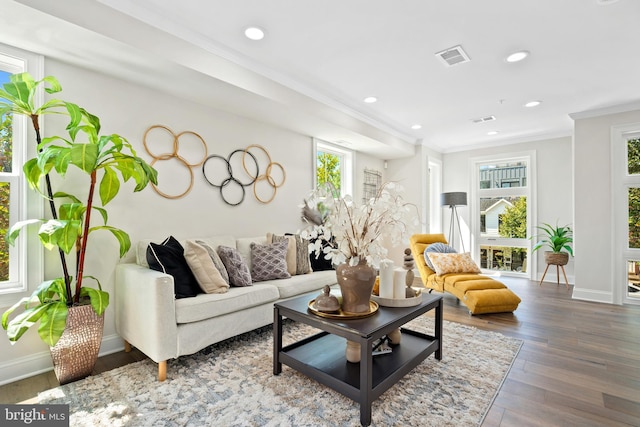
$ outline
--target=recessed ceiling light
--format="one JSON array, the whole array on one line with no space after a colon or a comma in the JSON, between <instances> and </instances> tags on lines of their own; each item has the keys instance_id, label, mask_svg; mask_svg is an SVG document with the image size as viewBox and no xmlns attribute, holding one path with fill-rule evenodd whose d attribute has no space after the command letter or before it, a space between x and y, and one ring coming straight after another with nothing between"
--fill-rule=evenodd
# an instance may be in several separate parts
<instances>
[{"instance_id":1,"label":"recessed ceiling light","mask_svg":"<svg viewBox=\"0 0 640 427\"><path fill-rule=\"evenodd\" d=\"M523 105L526 107L535 107L541 104L543 102L541 101L535 100L537 101L530 101Z\"/></svg>"},{"instance_id":2,"label":"recessed ceiling light","mask_svg":"<svg viewBox=\"0 0 640 427\"><path fill-rule=\"evenodd\" d=\"M248 27L245 31L245 36L250 39L253 40L259 40L263 39L265 35L264 30L258 27Z\"/></svg>"},{"instance_id":3,"label":"recessed ceiling light","mask_svg":"<svg viewBox=\"0 0 640 427\"><path fill-rule=\"evenodd\" d=\"M513 53L508 56L507 55L506 61L510 63L518 62L524 59L529 55L529 51L519 51Z\"/></svg>"},{"instance_id":4,"label":"recessed ceiling light","mask_svg":"<svg viewBox=\"0 0 640 427\"><path fill-rule=\"evenodd\" d=\"M417 130L422 128L423 127L419 124L415 124L411 126L411 129Z\"/></svg>"},{"instance_id":5,"label":"recessed ceiling light","mask_svg":"<svg viewBox=\"0 0 640 427\"><path fill-rule=\"evenodd\" d=\"M489 131L488 133L487 131L487 135L491 136L496 135L500 132L496 131Z\"/></svg>"},{"instance_id":6,"label":"recessed ceiling light","mask_svg":"<svg viewBox=\"0 0 640 427\"><path fill-rule=\"evenodd\" d=\"M366 103L373 103L377 102L377 98L373 96L369 96L371 97L367 97L362 100Z\"/></svg>"}]
</instances>

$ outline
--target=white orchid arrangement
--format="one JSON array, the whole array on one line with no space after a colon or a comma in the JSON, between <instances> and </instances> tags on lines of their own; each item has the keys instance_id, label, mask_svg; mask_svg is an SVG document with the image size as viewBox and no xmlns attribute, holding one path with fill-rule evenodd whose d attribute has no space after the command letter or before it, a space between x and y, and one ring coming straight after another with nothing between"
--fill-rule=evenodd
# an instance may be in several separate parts
<instances>
[{"instance_id":1,"label":"white orchid arrangement","mask_svg":"<svg viewBox=\"0 0 640 427\"><path fill-rule=\"evenodd\" d=\"M385 259L388 251L384 245L390 243L394 246L402 243L403 239L419 225L419 214L416 206L405 201L402 196L403 189L398 183L386 182L379 189L376 195L368 201L359 205L350 196L336 197L334 188L330 185L322 185L313 190L303 206L303 219L310 223L310 227L302 231L301 236L310 240L309 251L318 257L322 254L335 265L347 262L351 265L356 265L362 260L373 266L377 266L381 260ZM318 221L319 216L322 220Z\"/></svg>"}]
</instances>

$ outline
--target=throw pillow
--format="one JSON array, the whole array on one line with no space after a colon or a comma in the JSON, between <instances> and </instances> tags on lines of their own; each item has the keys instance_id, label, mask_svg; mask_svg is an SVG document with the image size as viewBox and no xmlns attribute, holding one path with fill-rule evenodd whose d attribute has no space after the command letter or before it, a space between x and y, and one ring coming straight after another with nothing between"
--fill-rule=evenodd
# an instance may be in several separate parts
<instances>
[{"instance_id":1,"label":"throw pillow","mask_svg":"<svg viewBox=\"0 0 640 427\"><path fill-rule=\"evenodd\" d=\"M452 273L480 273L481 271L473 260L468 252L464 253L444 253L431 252L428 255L435 268L436 275L442 275Z\"/></svg>"},{"instance_id":2,"label":"throw pillow","mask_svg":"<svg viewBox=\"0 0 640 427\"><path fill-rule=\"evenodd\" d=\"M229 276L227 271L223 263L215 249L208 244L200 240L196 240L196 243L202 246L206 249L214 264L216 268L219 272L226 283L230 284Z\"/></svg>"},{"instance_id":3,"label":"throw pillow","mask_svg":"<svg viewBox=\"0 0 640 427\"><path fill-rule=\"evenodd\" d=\"M150 243L147 249L146 257L150 268L173 276L174 280L175 299L193 297L201 292L200 287L187 262L184 256L184 250L181 244L171 235L160 244Z\"/></svg>"},{"instance_id":4,"label":"throw pillow","mask_svg":"<svg viewBox=\"0 0 640 427\"><path fill-rule=\"evenodd\" d=\"M425 261L427 265L431 270L435 271L435 268L428 256L428 254L433 252L438 253L456 253L457 251L452 247L444 243L439 242L430 245L425 249L424 254Z\"/></svg>"},{"instance_id":5,"label":"throw pillow","mask_svg":"<svg viewBox=\"0 0 640 427\"><path fill-rule=\"evenodd\" d=\"M333 270L334 268L331 260L325 259L325 254L323 253L318 254L314 252L307 254L310 261L310 266L313 271L320 271ZM323 242L322 247L330 245L327 242ZM314 242L316 240L310 240L308 243Z\"/></svg>"},{"instance_id":6,"label":"throw pillow","mask_svg":"<svg viewBox=\"0 0 640 427\"><path fill-rule=\"evenodd\" d=\"M191 240L187 240L185 246L185 251L184 256L200 287L204 292L209 294L214 293L224 293L228 291L229 285L225 281L215 265L206 248Z\"/></svg>"},{"instance_id":7,"label":"throw pillow","mask_svg":"<svg viewBox=\"0 0 640 427\"><path fill-rule=\"evenodd\" d=\"M312 272L311 266L309 258L308 241L304 239L298 234L287 234L287 236L291 236L295 238L296 246L296 274L306 274Z\"/></svg>"},{"instance_id":8,"label":"throw pillow","mask_svg":"<svg viewBox=\"0 0 640 427\"><path fill-rule=\"evenodd\" d=\"M238 287L251 286L252 284L252 280L248 265L240 253L237 249L221 245L218 248L218 253L229 275L230 285Z\"/></svg>"},{"instance_id":9,"label":"throw pillow","mask_svg":"<svg viewBox=\"0 0 640 427\"><path fill-rule=\"evenodd\" d=\"M286 256L287 270L291 276L296 275L297 269L297 257L296 242L294 236L286 236L276 235L271 233L267 233L267 243L274 243L284 241L288 242L287 252Z\"/></svg>"},{"instance_id":10,"label":"throw pillow","mask_svg":"<svg viewBox=\"0 0 640 427\"><path fill-rule=\"evenodd\" d=\"M253 281L259 281L289 278L291 276L287 269L286 257L288 246L287 240L266 245L262 245L255 243L251 243L252 268L251 275Z\"/></svg>"}]
</instances>

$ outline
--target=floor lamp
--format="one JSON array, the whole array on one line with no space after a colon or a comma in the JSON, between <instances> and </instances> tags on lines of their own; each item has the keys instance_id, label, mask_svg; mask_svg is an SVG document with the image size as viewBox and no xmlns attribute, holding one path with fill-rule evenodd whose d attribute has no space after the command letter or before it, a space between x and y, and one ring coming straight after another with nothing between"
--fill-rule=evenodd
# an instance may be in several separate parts
<instances>
[{"instance_id":1,"label":"floor lamp","mask_svg":"<svg viewBox=\"0 0 640 427\"><path fill-rule=\"evenodd\" d=\"M454 224L457 220L457 226L462 246L462 252L465 252L464 241L462 238L460 222L457 210L457 206L467 206L467 192L449 192L447 193L441 193L441 206L449 206L451 210L451 215L449 231L449 244L454 246L453 240L454 236Z\"/></svg>"}]
</instances>

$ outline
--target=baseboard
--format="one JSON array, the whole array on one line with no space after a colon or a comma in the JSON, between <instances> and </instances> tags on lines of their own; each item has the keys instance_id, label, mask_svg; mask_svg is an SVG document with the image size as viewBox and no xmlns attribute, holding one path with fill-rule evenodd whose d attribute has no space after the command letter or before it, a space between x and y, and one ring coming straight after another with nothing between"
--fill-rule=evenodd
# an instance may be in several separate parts
<instances>
[{"instance_id":1,"label":"baseboard","mask_svg":"<svg viewBox=\"0 0 640 427\"><path fill-rule=\"evenodd\" d=\"M601 303L614 304L612 292L584 289L576 288L574 287L572 298L574 299Z\"/></svg>"},{"instance_id":2,"label":"baseboard","mask_svg":"<svg viewBox=\"0 0 640 427\"><path fill-rule=\"evenodd\" d=\"M0 386L53 370L51 356L48 351L43 351L24 357L0 364ZM99 354L99 356L102 356L120 351L124 349L124 344L122 339L117 333L109 336L103 337Z\"/></svg>"}]
</instances>

